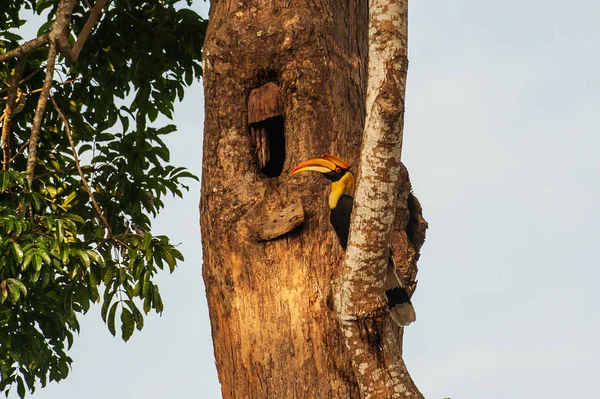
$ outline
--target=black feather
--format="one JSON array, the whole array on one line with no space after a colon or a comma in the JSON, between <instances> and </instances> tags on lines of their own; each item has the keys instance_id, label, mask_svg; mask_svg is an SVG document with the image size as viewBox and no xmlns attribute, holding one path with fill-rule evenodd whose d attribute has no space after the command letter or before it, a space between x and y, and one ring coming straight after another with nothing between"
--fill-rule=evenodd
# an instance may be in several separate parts
<instances>
[{"instance_id":1,"label":"black feather","mask_svg":"<svg viewBox=\"0 0 600 399\"><path fill-rule=\"evenodd\" d=\"M348 195L342 195L338 201L337 206L331 210L330 217L330 221L344 250L347 248L351 215L353 206L353 198Z\"/></svg>"}]
</instances>

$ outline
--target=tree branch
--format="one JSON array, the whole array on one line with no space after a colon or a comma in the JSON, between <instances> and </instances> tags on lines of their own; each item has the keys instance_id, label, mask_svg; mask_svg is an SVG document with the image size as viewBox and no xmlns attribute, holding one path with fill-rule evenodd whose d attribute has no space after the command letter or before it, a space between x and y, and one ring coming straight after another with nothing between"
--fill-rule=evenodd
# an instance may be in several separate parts
<instances>
[{"instance_id":1,"label":"tree branch","mask_svg":"<svg viewBox=\"0 0 600 399\"><path fill-rule=\"evenodd\" d=\"M70 24L72 11L76 3L76 0L62 0L59 4L55 19L49 37L50 41L45 80L42 89L37 105L34 117L30 139L26 171L29 184L33 182L34 171L37 158L37 147L42 120L52 84L54 74L57 51L57 40L62 34L62 32L66 32Z\"/></svg>"},{"instance_id":2,"label":"tree branch","mask_svg":"<svg viewBox=\"0 0 600 399\"><path fill-rule=\"evenodd\" d=\"M107 230L109 238L114 239L114 236L106 218L105 217L101 209L96 201L92 191L88 183L80 164L76 149L71 133L69 124L67 119L58 106L58 105L51 95L50 98L64 125L66 134L69 141L74 158L77 170L84 186L89 196L93 206L102 222L105 226Z\"/></svg>"},{"instance_id":3,"label":"tree branch","mask_svg":"<svg viewBox=\"0 0 600 399\"><path fill-rule=\"evenodd\" d=\"M28 54L35 49L44 45L49 42L49 33L46 33L25 43L18 47L5 53L0 55L0 62L13 58L18 57L22 57Z\"/></svg>"},{"instance_id":4,"label":"tree branch","mask_svg":"<svg viewBox=\"0 0 600 399\"><path fill-rule=\"evenodd\" d=\"M66 81L57 83L52 85L52 88L73 83L90 77L89 75L87 76L83 76L76 78L70 79ZM35 93L43 91L43 88L39 88L26 93L24 95L28 96Z\"/></svg>"},{"instance_id":5,"label":"tree branch","mask_svg":"<svg viewBox=\"0 0 600 399\"><path fill-rule=\"evenodd\" d=\"M41 94L39 98L34 116L29 143L28 156L26 170L28 182L31 185L33 181L34 171L37 158L37 145L45 108L52 84L56 57L57 54L56 43L50 42L46 74Z\"/></svg>"},{"instance_id":6,"label":"tree branch","mask_svg":"<svg viewBox=\"0 0 600 399\"><path fill-rule=\"evenodd\" d=\"M58 44L60 52L64 55L68 62L72 64L76 62L82 49L94 26L100 17L103 9L112 0L98 0L91 10L87 20L78 36L76 42L71 49L68 39L68 36L65 30L58 39Z\"/></svg>"},{"instance_id":7,"label":"tree branch","mask_svg":"<svg viewBox=\"0 0 600 399\"><path fill-rule=\"evenodd\" d=\"M401 356L400 343L388 319L388 313L383 289L388 265L389 248L395 214L401 164L404 106L407 67L407 0L369 0L369 59L366 106L366 118L361 152L360 175L354 200L354 210L351 223L349 243L346 253L340 288L337 298L338 314L347 346L352 357L353 368L364 398L401 398L409 395L413 398L423 398L409 376Z\"/></svg>"},{"instance_id":8,"label":"tree branch","mask_svg":"<svg viewBox=\"0 0 600 399\"><path fill-rule=\"evenodd\" d=\"M10 146L10 134L12 121L12 117L16 105L17 107L18 94L19 82L23 74L26 63L27 56L23 56L18 59L14 72L9 84L7 104L3 116L3 121L1 138L1 142L3 154L2 167L3 170L7 170L8 165L11 161Z\"/></svg>"},{"instance_id":9,"label":"tree branch","mask_svg":"<svg viewBox=\"0 0 600 399\"><path fill-rule=\"evenodd\" d=\"M24 142L19 149L15 154L8 162L8 164L12 163L24 150L27 146L29 142L29 140L28 140Z\"/></svg>"},{"instance_id":10,"label":"tree branch","mask_svg":"<svg viewBox=\"0 0 600 399\"><path fill-rule=\"evenodd\" d=\"M38 73L42 71L44 69L42 68L38 68L20 81L19 84L20 85L26 82L36 75ZM8 91L10 87L8 88L7 88L0 90L0 94L1 94ZM7 98L2 98L5 99Z\"/></svg>"}]
</instances>

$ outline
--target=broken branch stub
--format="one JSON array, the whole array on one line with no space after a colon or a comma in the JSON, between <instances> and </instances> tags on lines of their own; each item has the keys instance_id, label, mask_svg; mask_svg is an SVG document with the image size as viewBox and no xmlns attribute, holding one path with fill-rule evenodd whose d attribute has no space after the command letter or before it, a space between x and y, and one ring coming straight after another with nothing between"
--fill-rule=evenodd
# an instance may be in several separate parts
<instances>
[{"instance_id":1,"label":"broken branch stub","mask_svg":"<svg viewBox=\"0 0 600 399\"><path fill-rule=\"evenodd\" d=\"M270 214L256 224L255 229L257 237L257 241L269 241L281 236L293 230L303 224L304 220L304 211L301 203L296 203L276 213Z\"/></svg>"}]
</instances>

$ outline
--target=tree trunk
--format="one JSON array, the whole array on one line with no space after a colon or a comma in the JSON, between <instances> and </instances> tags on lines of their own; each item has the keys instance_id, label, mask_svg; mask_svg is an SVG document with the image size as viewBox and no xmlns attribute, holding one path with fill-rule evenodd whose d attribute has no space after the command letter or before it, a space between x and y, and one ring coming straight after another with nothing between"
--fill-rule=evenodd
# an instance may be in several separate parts
<instances>
[{"instance_id":1,"label":"tree trunk","mask_svg":"<svg viewBox=\"0 0 600 399\"><path fill-rule=\"evenodd\" d=\"M368 16L367 1L326 0L314 2L294 2L283 0L243 2L227 0L212 0L204 52L205 119L201 209L204 278L207 292L217 368L224 398L360 398L361 394L334 307L334 296L342 269L344 254L329 224L328 193L327 181L311 174L289 179L287 173L300 161L325 153L333 153L351 162L358 161L364 122L368 43L367 38ZM397 212L392 243L396 259L410 286L414 287L417 253L423 241L426 222L421 218L418 202L411 196L407 172L402 169ZM392 330L400 349L401 331ZM402 378L413 385L407 373Z\"/></svg>"},{"instance_id":2,"label":"tree trunk","mask_svg":"<svg viewBox=\"0 0 600 399\"><path fill-rule=\"evenodd\" d=\"M369 53L366 107L366 117L360 161L360 173L354 200L354 206L349 239L339 293L336 297L340 321L347 348L352 355L353 365L363 398L402 398L407 396L420 397L420 393L411 380L404 377L408 374L401 355L400 342L392 330L393 323L388 314L384 285L389 265L389 250L393 228L400 177L406 79L408 66L407 51L407 38L408 8L407 0L369 0Z\"/></svg>"}]
</instances>

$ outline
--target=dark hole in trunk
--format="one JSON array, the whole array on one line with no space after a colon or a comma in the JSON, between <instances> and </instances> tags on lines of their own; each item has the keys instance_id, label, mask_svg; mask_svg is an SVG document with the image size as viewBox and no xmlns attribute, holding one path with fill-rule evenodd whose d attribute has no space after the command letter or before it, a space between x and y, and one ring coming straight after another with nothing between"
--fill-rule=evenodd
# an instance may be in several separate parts
<instances>
[{"instance_id":1,"label":"dark hole in trunk","mask_svg":"<svg viewBox=\"0 0 600 399\"><path fill-rule=\"evenodd\" d=\"M267 142L269 157L261 171L266 177L276 177L280 175L283 169L285 160L285 147L284 120L283 116L277 116L264 121L260 124L264 124L263 128L266 133Z\"/></svg>"},{"instance_id":2,"label":"dark hole in trunk","mask_svg":"<svg viewBox=\"0 0 600 399\"><path fill-rule=\"evenodd\" d=\"M280 175L283 169L285 158L285 146L284 117L279 102L279 86L274 82L269 82L261 86L250 91L248 101L248 122L250 129L251 140L253 144L259 173L267 177L276 177Z\"/></svg>"}]
</instances>

